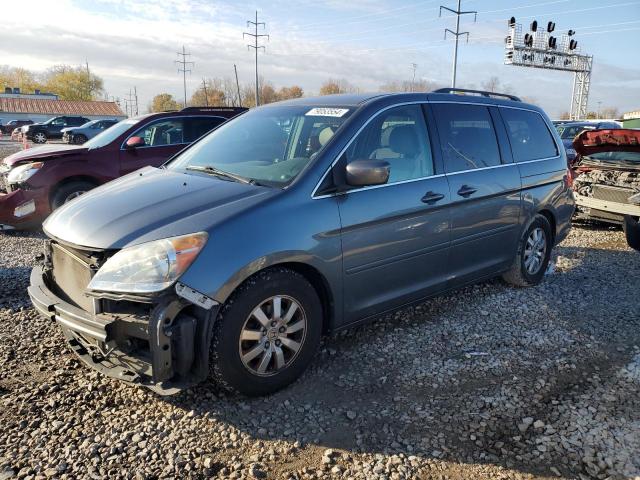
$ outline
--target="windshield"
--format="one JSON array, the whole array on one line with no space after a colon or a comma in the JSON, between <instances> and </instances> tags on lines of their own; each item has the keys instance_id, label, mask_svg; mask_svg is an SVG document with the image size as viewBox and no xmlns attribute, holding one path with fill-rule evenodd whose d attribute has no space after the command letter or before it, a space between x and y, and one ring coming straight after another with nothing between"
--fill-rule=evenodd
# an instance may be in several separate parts
<instances>
[{"instance_id":1,"label":"windshield","mask_svg":"<svg viewBox=\"0 0 640 480\"><path fill-rule=\"evenodd\" d=\"M561 125L556 128L562 139L572 139L584 130L596 128L588 125L566 126Z\"/></svg>"},{"instance_id":2,"label":"windshield","mask_svg":"<svg viewBox=\"0 0 640 480\"><path fill-rule=\"evenodd\" d=\"M589 160L608 163L635 164L640 165L640 152L600 152L592 154L587 157Z\"/></svg>"},{"instance_id":3,"label":"windshield","mask_svg":"<svg viewBox=\"0 0 640 480\"><path fill-rule=\"evenodd\" d=\"M94 124L95 124L101 121L99 120L91 120L75 128L87 128Z\"/></svg>"},{"instance_id":4,"label":"windshield","mask_svg":"<svg viewBox=\"0 0 640 480\"><path fill-rule=\"evenodd\" d=\"M139 119L128 119L119 122L100 133L84 144L88 149L93 149L100 148L110 143L131 127L140 121Z\"/></svg>"},{"instance_id":5,"label":"windshield","mask_svg":"<svg viewBox=\"0 0 640 480\"><path fill-rule=\"evenodd\" d=\"M175 170L204 171L201 167L210 167L209 172L214 175L216 170L233 174L258 183L281 187L288 184L315 158L353 111L353 108L339 107L278 106L267 106L246 113L224 124L173 160L167 168Z\"/></svg>"}]
</instances>

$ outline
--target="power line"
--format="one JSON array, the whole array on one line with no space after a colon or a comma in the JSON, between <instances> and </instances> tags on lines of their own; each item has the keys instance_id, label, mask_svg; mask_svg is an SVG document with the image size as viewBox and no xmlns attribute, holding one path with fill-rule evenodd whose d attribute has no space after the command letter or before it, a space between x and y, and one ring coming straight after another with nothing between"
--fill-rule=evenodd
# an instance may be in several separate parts
<instances>
[{"instance_id":1,"label":"power line","mask_svg":"<svg viewBox=\"0 0 640 480\"><path fill-rule=\"evenodd\" d=\"M448 11L456 15L456 30L455 32L447 28L445 30L445 40L447 33L454 35L455 39L452 72L452 88L455 88L456 84L457 62L458 49L459 37L465 34L468 42L469 32L460 32L460 17L463 15L474 14L474 23L477 17L477 11L461 11L461 0L457 0L457 10L454 10L445 6L440 6L440 11L439 15L440 17L443 9Z\"/></svg>"},{"instance_id":2,"label":"power line","mask_svg":"<svg viewBox=\"0 0 640 480\"><path fill-rule=\"evenodd\" d=\"M269 41L269 35L265 34L258 34L258 28L260 25L264 28L266 28L266 24L263 22L258 22L258 13L256 10L255 17L255 21L247 21L247 28L252 24L255 28L255 33L243 32L243 37L248 36L253 38L254 43L253 45L249 44L247 45L248 49L254 49L255 53L255 101L256 107L259 106L259 87L258 64L258 50L261 49L266 50L264 46L258 45L260 37L266 37Z\"/></svg>"},{"instance_id":3,"label":"power line","mask_svg":"<svg viewBox=\"0 0 640 480\"><path fill-rule=\"evenodd\" d=\"M186 67L191 65L191 67L195 65L195 63L191 61L187 61L187 57L192 54L186 52L184 44L182 47L182 52L177 52L177 55L182 58L173 62L178 64L182 67L177 70L183 73L184 100L184 107L187 108L186 80L186 72L191 73L191 69Z\"/></svg>"}]
</instances>

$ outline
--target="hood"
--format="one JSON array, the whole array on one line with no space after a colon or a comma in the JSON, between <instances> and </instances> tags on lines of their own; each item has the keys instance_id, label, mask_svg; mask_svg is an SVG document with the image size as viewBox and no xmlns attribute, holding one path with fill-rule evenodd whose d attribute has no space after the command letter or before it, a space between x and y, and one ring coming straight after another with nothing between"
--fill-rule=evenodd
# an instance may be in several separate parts
<instances>
[{"instance_id":1,"label":"hood","mask_svg":"<svg viewBox=\"0 0 640 480\"><path fill-rule=\"evenodd\" d=\"M216 224L278 193L279 189L255 186L196 174L186 174L169 170L146 167L95 189L61 207L48 217L43 226L48 235L70 244L97 249L115 249L159 239L201 231L208 231Z\"/></svg>"},{"instance_id":2,"label":"hood","mask_svg":"<svg viewBox=\"0 0 640 480\"><path fill-rule=\"evenodd\" d=\"M580 133L573 141L573 146L577 153L582 156L588 156L596 153L613 152L640 152L640 130L622 129L604 129L602 130L586 130Z\"/></svg>"},{"instance_id":3,"label":"hood","mask_svg":"<svg viewBox=\"0 0 640 480\"><path fill-rule=\"evenodd\" d=\"M4 164L12 167L22 163L39 160L47 160L68 155L82 153L88 151L87 147L72 145L60 145L48 145L35 147L15 153L6 157L3 161Z\"/></svg>"},{"instance_id":4,"label":"hood","mask_svg":"<svg viewBox=\"0 0 640 480\"><path fill-rule=\"evenodd\" d=\"M61 128L61 133L69 132L77 129L81 127L66 127L62 129Z\"/></svg>"}]
</instances>

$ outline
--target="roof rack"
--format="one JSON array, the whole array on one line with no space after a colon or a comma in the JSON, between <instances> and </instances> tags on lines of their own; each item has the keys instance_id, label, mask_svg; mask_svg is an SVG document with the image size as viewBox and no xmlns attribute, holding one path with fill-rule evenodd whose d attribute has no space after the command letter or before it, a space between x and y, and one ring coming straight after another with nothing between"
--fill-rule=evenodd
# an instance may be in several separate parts
<instances>
[{"instance_id":1,"label":"roof rack","mask_svg":"<svg viewBox=\"0 0 640 480\"><path fill-rule=\"evenodd\" d=\"M469 93L478 95L490 98L491 97L501 97L509 99L509 100L521 102L520 98L516 96L508 94L486 91L470 89L454 88L441 88L432 92L445 94L449 93L453 94L458 93Z\"/></svg>"},{"instance_id":2,"label":"roof rack","mask_svg":"<svg viewBox=\"0 0 640 480\"><path fill-rule=\"evenodd\" d=\"M238 107L216 106L191 106L179 110L182 112L201 112L214 111L218 112L222 111L235 112L240 112L248 109L245 107Z\"/></svg>"}]
</instances>

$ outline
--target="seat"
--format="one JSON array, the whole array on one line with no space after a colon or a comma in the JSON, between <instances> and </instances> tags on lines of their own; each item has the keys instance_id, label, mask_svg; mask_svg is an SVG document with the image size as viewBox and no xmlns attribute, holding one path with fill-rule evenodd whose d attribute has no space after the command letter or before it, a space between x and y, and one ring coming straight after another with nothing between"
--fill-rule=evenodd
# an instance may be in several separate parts
<instances>
[{"instance_id":1,"label":"seat","mask_svg":"<svg viewBox=\"0 0 640 480\"><path fill-rule=\"evenodd\" d=\"M415 128L413 125L402 125L394 128L389 137L389 148L394 155L386 158L376 157L379 159L387 161L390 165L390 174L389 183L407 180L420 177L420 166L421 154L420 147Z\"/></svg>"}]
</instances>

